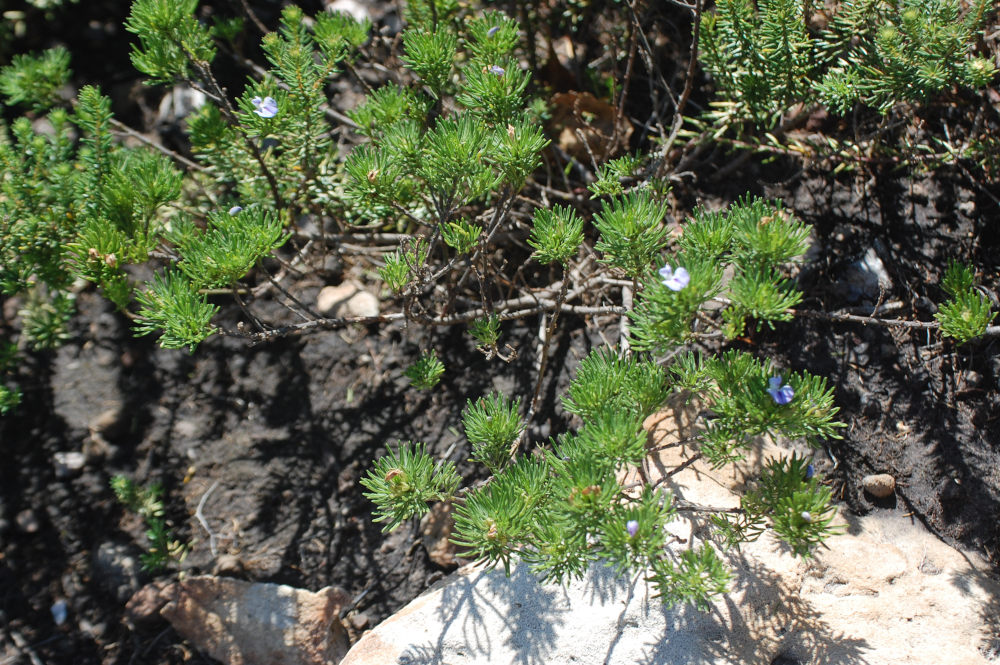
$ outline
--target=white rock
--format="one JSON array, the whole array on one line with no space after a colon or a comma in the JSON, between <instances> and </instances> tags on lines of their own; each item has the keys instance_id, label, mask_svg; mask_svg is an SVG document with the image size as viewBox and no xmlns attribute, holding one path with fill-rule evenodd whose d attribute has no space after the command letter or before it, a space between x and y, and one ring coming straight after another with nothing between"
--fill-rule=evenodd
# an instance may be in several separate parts
<instances>
[{"instance_id":1,"label":"white rock","mask_svg":"<svg viewBox=\"0 0 1000 665\"><path fill-rule=\"evenodd\" d=\"M373 19L369 6L356 0L333 0L325 2L325 7L327 11L334 12L340 12L348 14L357 21L369 20Z\"/></svg>"},{"instance_id":2,"label":"white rock","mask_svg":"<svg viewBox=\"0 0 1000 665\"><path fill-rule=\"evenodd\" d=\"M333 317L373 317L379 315L380 307L378 298L354 283L346 281L339 285L323 287L317 297L317 311L324 316Z\"/></svg>"},{"instance_id":3,"label":"white rock","mask_svg":"<svg viewBox=\"0 0 1000 665\"><path fill-rule=\"evenodd\" d=\"M55 470L55 474L57 478L66 478L74 474L83 468L86 462L86 458L83 453L75 451L61 451L53 454L53 459Z\"/></svg>"},{"instance_id":4,"label":"white rock","mask_svg":"<svg viewBox=\"0 0 1000 665\"><path fill-rule=\"evenodd\" d=\"M566 586L539 585L526 566L514 566L511 577L466 566L439 587L418 598L361 638L340 665L381 665L391 663L446 663L450 665L536 663L551 665L595 663L672 665L676 663L763 665L778 662L902 665L969 665L990 663L983 651L989 646L985 620L1000 594L1000 587L984 572L986 565L942 543L915 521L899 514L883 512L861 518L838 516L845 529L808 561L794 558L769 534L724 555L733 572L730 595L715 602L707 614L688 607L664 608L641 579L631 593L626 580L616 579L608 569L597 565L584 580ZM721 507L738 505L738 491L748 473L758 468L765 457L782 451L761 443L742 464L716 471L699 462L665 479L664 487L692 502ZM655 446L681 441L694 424L694 413L685 411L654 416L648 422ZM677 442L647 459L646 472L654 481L692 454ZM700 533L690 521L677 520L670 530L691 540Z\"/></svg>"},{"instance_id":5,"label":"white rock","mask_svg":"<svg viewBox=\"0 0 1000 665\"><path fill-rule=\"evenodd\" d=\"M158 110L156 121L159 124L173 124L186 117L205 104L207 97L203 92L185 84L181 84L171 88L161 100Z\"/></svg>"}]
</instances>

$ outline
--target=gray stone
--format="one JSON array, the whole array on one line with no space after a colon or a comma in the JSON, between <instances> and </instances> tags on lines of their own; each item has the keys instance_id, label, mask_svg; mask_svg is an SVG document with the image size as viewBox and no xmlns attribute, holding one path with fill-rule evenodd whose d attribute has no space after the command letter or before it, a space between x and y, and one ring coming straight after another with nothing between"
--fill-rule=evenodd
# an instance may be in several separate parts
<instances>
[{"instance_id":1,"label":"gray stone","mask_svg":"<svg viewBox=\"0 0 1000 665\"><path fill-rule=\"evenodd\" d=\"M50 383L53 391L53 405L56 415L63 419L74 435L85 436L91 432L91 425L95 420L95 415L120 407L124 400L119 388L120 368L116 365L106 365L101 362L101 352L94 345L78 347L68 345L60 348L57 353L57 360L53 363L54 374Z\"/></svg>"},{"instance_id":2,"label":"gray stone","mask_svg":"<svg viewBox=\"0 0 1000 665\"><path fill-rule=\"evenodd\" d=\"M93 556L92 565L95 579L107 590L115 595L120 602L125 603L139 589L141 568L139 560L133 547L122 544L110 542L104 542L99 545Z\"/></svg>"},{"instance_id":3,"label":"gray stone","mask_svg":"<svg viewBox=\"0 0 1000 665\"><path fill-rule=\"evenodd\" d=\"M854 302L865 299L873 300L878 298L882 290L888 290L892 288L892 282L884 265L874 248L869 248L862 258L849 265L845 273L844 280L847 290L846 296L849 301Z\"/></svg>"}]
</instances>

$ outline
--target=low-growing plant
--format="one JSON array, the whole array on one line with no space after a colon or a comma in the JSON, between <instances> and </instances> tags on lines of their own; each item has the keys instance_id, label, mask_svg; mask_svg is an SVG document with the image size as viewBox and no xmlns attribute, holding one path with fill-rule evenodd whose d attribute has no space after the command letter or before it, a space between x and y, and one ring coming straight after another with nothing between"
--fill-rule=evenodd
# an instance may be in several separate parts
<instances>
[{"instance_id":1,"label":"low-growing plant","mask_svg":"<svg viewBox=\"0 0 1000 665\"><path fill-rule=\"evenodd\" d=\"M151 573L160 571L172 564L181 564L191 548L191 544L174 539L169 525L166 520L162 485L156 484L142 487L126 476L116 475L110 480L110 485L118 501L129 510L136 513L143 521L147 528L148 550L139 557L144 569Z\"/></svg>"},{"instance_id":2,"label":"low-growing plant","mask_svg":"<svg viewBox=\"0 0 1000 665\"><path fill-rule=\"evenodd\" d=\"M652 157L638 152L596 164L594 179L568 193L532 181L544 166L559 175L542 121L546 100L533 88L517 22L497 11L479 15L451 0L415 2L406 7L398 69L390 81L368 92L354 109L333 109L331 83L373 56L369 23L328 11L311 18L292 5L282 10L280 27L260 42L267 67L252 67L243 89L232 94L216 79L216 58L238 55L241 20L223 19L210 26L197 16L197 0L135 0L125 27L136 36L131 61L151 84L194 90L206 100L184 120L190 158L156 144L125 148L115 133L136 134L112 117L110 99L85 85L70 103L62 98L71 62L63 49L15 58L0 74L0 94L48 122L45 129L22 116L0 130L0 296L20 299L18 321L0 332L0 413L16 407L18 357L65 341L81 283L98 288L139 335L155 335L161 347L194 351L217 334L254 343L352 325L463 326L486 359L510 362L519 351L503 341L505 321L539 317L541 332L532 395L492 394L469 400L462 421L471 456L485 478L464 486L452 462L433 460L423 443L398 443L361 481L387 530L421 515L436 501L454 502L454 540L468 555L508 569L519 558L545 579L568 580L601 560L622 572L643 570L666 602L705 606L729 579L720 551L772 530L796 555L806 556L833 531L831 495L804 457L769 460L735 512L695 506L649 482L634 491L622 485L625 471L640 466L648 451L643 422L670 398L696 400L703 411L692 453L718 467L738 460L760 435L818 443L840 436L833 393L823 378L725 347L726 342L791 320L803 298L795 279L813 230L780 203L747 196L720 210L697 209L688 220L672 218L671 178L655 176ZM805 7L780 0L757 4L731 0L704 18L701 59L726 97L717 134L745 121L771 128L791 105L823 103L840 112L863 103L883 111L940 93L943 79L976 87L993 75L992 67L966 52L987 8L981 0L961 20L951 0L928 0L889 8L863 0L845 3L826 29L810 30ZM532 437L552 340L565 317L615 317L617 340L583 358L561 400L575 426L543 442ZM381 300L378 314L321 316L295 292L288 275L309 274L333 252ZM994 316L987 298L976 291L971 267L951 264L942 285L949 297L936 316L942 333L964 343L985 333ZM118 499L147 520L151 547L143 562L153 568L183 556L186 547L170 537L158 488L141 488L120 475L111 482ZM404 374L415 389L434 390L446 371L436 349L428 343ZM675 547L666 529L682 507L712 527L685 547ZM255 305L266 297L285 304L285 315ZM536 187L541 203L524 195Z\"/></svg>"},{"instance_id":3,"label":"low-growing plant","mask_svg":"<svg viewBox=\"0 0 1000 665\"><path fill-rule=\"evenodd\" d=\"M935 316L941 326L941 335L953 338L960 344L964 344L985 333L989 325L996 316L989 298L978 290L971 267L951 260L940 285L949 296L948 300L941 304Z\"/></svg>"},{"instance_id":4,"label":"low-growing plant","mask_svg":"<svg viewBox=\"0 0 1000 665\"><path fill-rule=\"evenodd\" d=\"M879 140L888 137L884 118L898 108L926 103L957 88L981 92L999 72L992 58L974 53L992 3L982 0L964 4L956 0L907 0L889 3L876 0L846 0L832 9L786 0L771 0L755 3L748 0L723 0L701 18L698 57L718 88L719 98L704 118L709 122L705 132L717 140L727 134L738 146L809 157L834 157L837 170L848 167L874 150L923 163L954 163L963 156L934 140L920 140L914 145ZM794 137L786 135L820 107L843 116L854 115L855 136ZM884 121L871 120L871 131L857 131L858 111L875 110ZM965 145L975 145L982 137L974 134ZM975 160L986 163L986 153L973 154ZM859 144L861 134L875 136Z\"/></svg>"}]
</instances>

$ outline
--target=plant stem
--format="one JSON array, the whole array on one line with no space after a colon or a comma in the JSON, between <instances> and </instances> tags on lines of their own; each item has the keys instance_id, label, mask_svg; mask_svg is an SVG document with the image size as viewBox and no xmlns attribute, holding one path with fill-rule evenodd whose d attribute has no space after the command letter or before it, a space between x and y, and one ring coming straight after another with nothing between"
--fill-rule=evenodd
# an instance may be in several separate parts
<instances>
[{"instance_id":1,"label":"plant stem","mask_svg":"<svg viewBox=\"0 0 1000 665\"><path fill-rule=\"evenodd\" d=\"M541 359L539 363L538 376L529 409L525 419L526 425L530 423L536 413L551 345L551 341L562 305L565 300L569 281L564 264L562 284L556 300L556 306L552 312L550 322L546 329L543 342ZM512 459L515 457L517 450L526 438L528 429L527 425L520 435L511 446L510 455Z\"/></svg>"}]
</instances>

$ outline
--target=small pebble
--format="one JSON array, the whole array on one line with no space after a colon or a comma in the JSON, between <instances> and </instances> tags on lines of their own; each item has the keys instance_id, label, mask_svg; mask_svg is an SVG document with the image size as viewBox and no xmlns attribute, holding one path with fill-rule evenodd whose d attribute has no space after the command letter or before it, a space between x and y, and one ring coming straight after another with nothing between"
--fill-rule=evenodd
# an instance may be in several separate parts
<instances>
[{"instance_id":1,"label":"small pebble","mask_svg":"<svg viewBox=\"0 0 1000 665\"><path fill-rule=\"evenodd\" d=\"M125 415L124 404L117 403L103 411L89 422L88 426L91 432L113 437L121 434L125 424Z\"/></svg>"},{"instance_id":2,"label":"small pebble","mask_svg":"<svg viewBox=\"0 0 1000 665\"><path fill-rule=\"evenodd\" d=\"M219 556L214 569L214 574L222 576L238 576L242 574L244 570L243 562L237 556L230 554L224 554Z\"/></svg>"},{"instance_id":3,"label":"small pebble","mask_svg":"<svg viewBox=\"0 0 1000 665\"><path fill-rule=\"evenodd\" d=\"M360 613L352 614L349 618L351 625L355 630L360 631L366 628L370 623L370 619L366 613Z\"/></svg>"},{"instance_id":4,"label":"small pebble","mask_svg":"<svg viewBox=\"0 0 1000 665\"><path fill-rule=\"evenodd\" d=\"M56 452L53 456L55 471L56 478L67 478L73 475L84 467L86 460L84 453L73 451L67 452Z\"/></svg>"},{"instance_id":5,"label":"small pebble","mask_svg":"<svg viewBox=\"0 0 1000 665\"><path fill-rule=\"evenodd\" d=\"M15 520L19 528L26 533L35 533L40 529L40 524L37 516L33 510L29 509L25 509L17 514Z\"/></svg>"},{"instance_id":6,"label":"small pebble","mask_svg":"<svg viewBox=\"0 0 1000 665\"><path fill-rule=\"evenodd\" d=\"M874 474L865 476L862 480L862 485L865 491L876 498L886 498L894 493L896 483L894 477L888 474Z\"/></svg>"}]
</instances>

